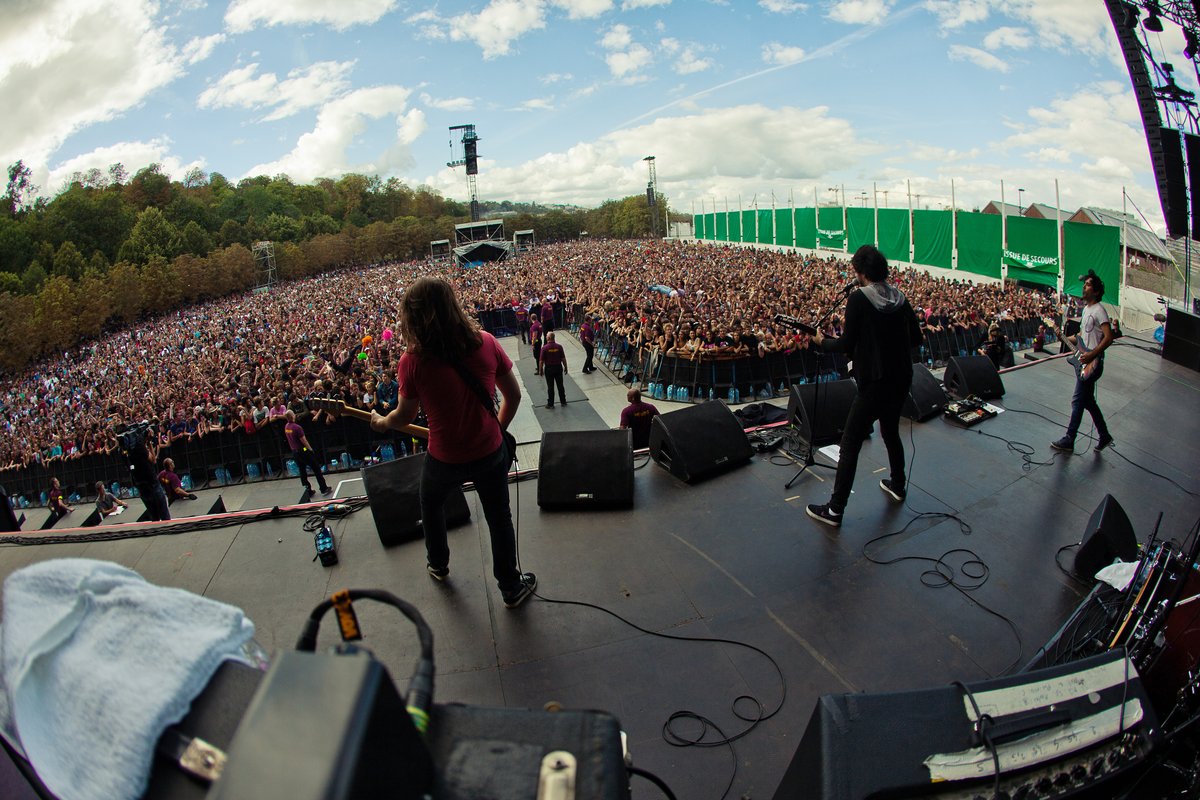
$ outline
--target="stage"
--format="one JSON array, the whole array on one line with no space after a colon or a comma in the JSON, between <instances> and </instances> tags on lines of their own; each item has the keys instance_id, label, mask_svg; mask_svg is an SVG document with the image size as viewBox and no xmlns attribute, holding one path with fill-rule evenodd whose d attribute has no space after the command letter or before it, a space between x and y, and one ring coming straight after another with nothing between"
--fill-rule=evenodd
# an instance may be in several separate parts
<instances>
[{"instance_id":1,"label":"stage","mask_svg":"<svg viewBox=\"0 0 1200 800\"><path fill-rule=\"evenodd\" d=\"M961 428L938 417L920 424L901 420L911 466L907 504L895 504L878 488L887 456L877 435L864 446L853 495L839 531L809 520L807 502L826 502L834 476L831 469L808 472L785 490L799 466L779 452L758 455L747 465L693 486L636 457L635 499L632 511L541 511L535 474L511 485L522 568L538 575L538 596L514 611L504 608L490 574L489 538L473 492L470 524L450 532L451 573L445 584L430 580L421 541L383 549L368 511L357 511L334 525L339 563L330 569L315 561L312 538L298 518L276 518L184 534L85 542L88 530L66 531L70 517L45 534L35 534L45 511L29 511L22 536L50 535L82 538L55 545L0 546L0 577L43 558L82 557L117 561L156 583L176 586L244 608L268 653L292 647L312 606L339 588L384 588L416 605L434 629L437 701L537 709L549 704L614 713L628 734L633 763L666 780L678 798L717 800L735 771L730 747L678 748L662 740L664 722L677 711L689 710L714 722L727 737L741 733L748 724L733 714L734 699L749 694L762 704L764 716L779 710L734 744L736 771L728 797L771 798L822 693L895 691L991 678L1024 666L1054 633L1092 587L1071 579L1055 564L1058 548L1079 541L1089 515L1109 492L1125 507L1140 541L1145 541L1162 511L1160 536L1181 540L1200 514L1200 501L1146 469L1160 474L1196 493L1200 489L1200 376L1145 350L1153 344L1130 336L1109 350L1098 399L1117 443L1099 454L1082 434L1074 454L1056 454L1048 444L1063 434L1075 374L1061 358L1032 364L1003 374L1005 411L973 428ZM626 389L606 370L581 376L582 353L573 339L563 336L571 366L568 405L547 411L540 377L531 379L528 349L508 338L527 395L513 427L521 446L521 470L536 471L540 431L614 426ZM418 652L410 625L391 609L358 603L366 645L404 682ZM220 492L228 510L293 505L300 497L296 479L225 487L174 509L208 509ZM688 642L648 635L587 604L597 605L647 630L673 637L708 637L744 642L770 655L784 677L763 654L730 644ZM340 498L362 494L355 472L329 476ZM662 792L642 778L633 779L634 798L659 798ZM954 586L926 574L941 558L953 570ZM675 731L684 738L702 735L695 720L680 720ZM140 500L103 531L142 513ZM742 717L759 715L752 700L736 704ZM335 626L327 620L320 646L333 643ZM959 519L917 516L920 512L955 513ZM970 564L973 557L986 566L986 582Z\"/></svg>"}]
</instances>

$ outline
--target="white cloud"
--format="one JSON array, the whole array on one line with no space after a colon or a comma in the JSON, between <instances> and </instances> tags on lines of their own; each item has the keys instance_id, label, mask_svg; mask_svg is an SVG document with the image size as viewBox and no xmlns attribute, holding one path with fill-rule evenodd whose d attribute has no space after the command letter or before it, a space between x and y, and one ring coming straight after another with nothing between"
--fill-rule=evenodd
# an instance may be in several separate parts
<instances>
[{"instance_id":1,"label":"white cloud","mask_svg":"<svg viewBox=\"0 0 1200 800\"><path fill-rule=\"evenodd\" d=\"M7 165L21 158L34 172L34 180L47 189L47 165L53 153L73 134L92 125L112 119L142 103L152 92L171 83L183 73L185 59L156 19L158 6L150 0L99 0L86 4L68 0L6 4L4 22L0 29L0 104L9 122L0 127L0 162Z\"/></svg>"},{"instance_id":2,"label":"white cloud","mask_svg":"<svg viewBox=\"0 0 1200 800\"><path fill-rule=\"evenodd\" d=\"M225 22L230 32L241 33L249 31L261 24L267 26L321 24L341 31L356 25L374 23L396 6L396 0L340 0L334 3L323 0L289 0L282 2L275 0L233 0L226 11Z\"/></svg>"},{"instance_id":3,"label":"white cloud","mask_svg":"<svg viewBox=\"0 0 1200 800\"><path fill-rule=\"evenodd\" d=\"M222 43L227 37L223 34L216 34L205 37L196 37L189 41L183 48L183 55L188 65L193 65L208 58L218 44Z\"/></svg>"},{"instance_id":4,"label":"white cloud","mask_svg":"<svg viewBox=\"0 0 1200 800\"><path fill-rule=\"evenodd\" d=\"M704 71L712 67L713 63L712 59L700 57L696 53L695 48L689 47L682 52L673 65L673 70L679 74L692 74Z\"/></svg>"},{"instance_id":5,"label":"white cloud","mask_svg":"<svg viewBox=\"0 0 1200 800\"><path fill-rule=\"evenodd\" d=\"M550 110L554 110L553 98L533 98L522 102L520 106L517 110L523 111Z\"/></svg>"},{"instance_id":6,"label":"white cloud","mask_svg":"<svg viewBox=\"0 0 1200 800\"><path fill-rule=\"evenodd\" d=\"M614 5L612 0L551 0L553 5L566 11L569 19L588 19L597 17L611 10Z\"/></svg>"},{"instance_id":7,"label":"white cloud","mask_svg":"<svg viewBox=\"0 0 1200 800\"><path fill-rule=\"evenodd\" d=\"M264 119L269 121L286 118L306 108L319 106L349 87L348 76L355 63L326 61L293 70L281 82L273 73L255 74L259 66L256 62L231 71L201 93L197 104L202 108L239 107L253 109L276 107Z\"/></svg>"},{"instance_id":8,"label":"white cloud","mask_svg":"<svg viewBox=\"0 0 1200 800\"><path fill-rule=\"evenodd\" d=\"M807 10L808 6L806 3L798 2L794 0L759 0L758 5L769 12L785 14Z\"/></svg>"},{"instance_id":9,"label":"white cloud","mask_svg":"<svg viewBox=\"0 0 1200 800\"><path fill-rule=\"evenodd\" d=\"M570 73L550 73L541 76L539 79L540 82L547 85L562 82L568 82L572 80L574 76Z\"/></svg>"},{"instance_id":10,"label":"white cloud","mask_svg":"<svg viewBox=\"0 0 1200 800\"><path fill-rule=\"evenodd\" d=\"M781 65L796 63L804 59L805 55L805 49L798 47L785 45L778 42L771 42L764 45L761 50L762 60L768 64Z\"/></svg>"},{"instance_id":11,"label":"white cloud","mask_svg":"<svg viewBox=\"0 0 1200 800\"><path fill-rule=\"evenodd\" d=\"M925 0L924 7L935 15L938 19L940 27L944 30L954 30L972 23L982 22L988 18L991 3L987 0Z\"/></svg>"},{"instance_id":12,"label":"white cloud","mask_svg":"<svg viewBox=\"0 0 1200 800\"><path fill-rule=\"evenodd\" d=\"M632 44L633 40L629 27L623 24L615 24L604 35L600 41L601 46L610 50L618 50L627 48Z\"/></svg>"},{"instance_id":13,"label":"white cloud","mask_svg":"<svg viewBox=\"0 0 1200 800\"><path fill-rule=\"evenodd\" d=\"M953 61L968 61L982 68L1006 73L1010 70L1008 64L992 54L977 48L957 44L950 46L948 52L949 58Z\"/></svg>"},{"instance_id":14,"label":"white cloud","mask_svg":"<svg viewBox=\"0 0 1200 800\"><path fill-rule=\"evenodd\" d=\"M660 42L660 46L669 53L673 54L679 50L681 46L680 42L677 39L668 37L661 40Z\"/></svg>"},{"instance_id":15,"label":"white cloud","mask_svg":"<svg viewBox=\"0 0 1200 800\"><path fill-rule=\"evenodd\" d=\"M545 202L595 203L644 190L646 170L642 157L654 153L660 185L676 205L714 193L762 193L776 187L785 194L786 186L856 164L872 147L859 142L849 122L829 116L828 108L771 108L758 104L708 110L697 114L660 118L643 126L621 130L512 167L490 167L480 189L486 199L537 197ZM448 194L461 193L461 175L447 169L425 180ZM797 140L806 142L803 148L794 147ZM730 141L738 142L736 149L728 146Z\"/></svg>"},{"instance_id":16,"label":"white cloud","mask_svg":"<svg viewBox=\"0 0 1200 800\"><path fill-rule=\"evenodd\" d=\"M983 42L985 48L989 50L995 50L1005 47L1016 49L1027 49L1033 43L1028 28L1005 26L996 29L985 36Z\"/></svg>"},{"instance_id":17,"label":"white cloud","mask_svg":"<svg viewBox=\"0 0 1200 800\"><path fill-rule=\"evenodd\" d=\"M877 24L884 21L895 4L895 0L837 0L830 8L827 16L832 20L848 24Z\"/></svg>"},{"instance_id":18,"label":"white cloud","mask_svg":"<svg viewBox=\"0 0 1200 800\"><path fill-rule=\"evenodd\" d=\"M671 4L671 0L624 0L622 4L622 10L626 11L635 9L644 8L667 5Z\"/></svg>"},{"instance_id":19,"label":"white cloud","mask_svg":"<svg viewBox=\"0 0 1200 800\"><path fill-rule=\"evenodd\" d=\"M628 50L620 52L614 52L607 55L605 59L613 76L619 78L634 77L641 68L652 62L653 57L649 49L640 44L634 44Z\"/></svg>"},{"instance_id":20,"label":"white cloud","mask_svg":"<svg viewBox=\"0 0 1200 800\"><path fill-rule=\"evenodd\" d=\"M475 102L474 98L461 97L440 99L434 98L427 93L422 93L420 96L423 103L428 106L434 108L447 111L464 111L473 109Z\"/></svg>"},{"instance_id":21,"label":"white cloud","mask_svg":"<svg viewBox=\"0 0 1200 800\"><path fill-rule=\"evenodd\" d=\"M530 31L544 28L546 24L543 0L493 0L481 11L462 14L449 19L450 38L455 41L470 40L480 47L485 60L508 54L513 41Z\"/></svg>"},{"instance_id":22,"label":"white cloud","mask_svg":"<svg viewBox=\"0 0 1200 800\"><path fill-rule=\"evenodd\" d=\"M405 111L411 90L398 86L381 86L356 90L326 104L319 113L313 130L300 136L293 150L275 161L256 165L246 172L247 176L287 173L296 182L308 182L319 177L331 177L350 172L391 176L409 168L413 162L409 145L427 128L424 114L419 108ZM368 122L391 116L395 121L395 135L388 148L367 162L350 163L347 152L367 130Z\"/></svg>"},{"instance_id":23,"label":"white cloud","mask_svg":"<svg viewBox=\"0 0 1200 800\"><path fill-rule=\"evenodd\" d=\"M47 183L43 188L56 192L63 188L72 175L77 172L85 173L94 167L105 173L110 165L119 162L126 167L130 175L151 164L158 163L165 174L176 180L180 180L194 167L205 168L205 161L201 159L185 163L178 157L170 154L171 141L165 136L148 141L122 142L92 150L56 165L50 170Z\"/></svg>"}]
</instances>

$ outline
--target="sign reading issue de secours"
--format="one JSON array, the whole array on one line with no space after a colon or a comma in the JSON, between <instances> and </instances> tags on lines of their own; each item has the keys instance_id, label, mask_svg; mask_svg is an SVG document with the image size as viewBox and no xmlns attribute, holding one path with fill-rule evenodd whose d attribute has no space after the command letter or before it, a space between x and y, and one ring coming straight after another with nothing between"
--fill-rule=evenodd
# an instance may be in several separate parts
<instances>
[{"instance_id":1,"label":"sign reading issue de secours","mask_svg":"<svg viewBox=\"0 0 1200 800\"><path fill-rule=\"evenodd\" d=\"M1047 256L1027 254L1005 249L1003 253L1003 263L1008 266L1013 266L1035 271L1058 275L1059 270L1059 260L1057 256Z\"/></svg>"},{"instance_id":2,"label":"sign reading issue de secours","mask_svg":"<svg viewBox=\"0 0 1200 800\"><path fill-rule=\"evenodd\" d=\"M818 246L824 248L831 248L840 249L844 248L845 234L845 229L822 229L818 228Z\"/></svg>"}]
</instances>

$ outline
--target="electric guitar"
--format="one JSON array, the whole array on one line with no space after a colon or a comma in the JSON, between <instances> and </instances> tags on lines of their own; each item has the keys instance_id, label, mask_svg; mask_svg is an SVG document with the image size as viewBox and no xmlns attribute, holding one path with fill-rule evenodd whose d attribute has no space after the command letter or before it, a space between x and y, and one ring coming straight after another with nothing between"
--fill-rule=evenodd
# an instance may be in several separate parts
<instances>
[{"instance_id":1,"label":"electric guitar","mask_svg":"<svg viewBox=\"0 0 1200 800\"><path fill-rule=\"evenodd\" d=\"M782 325L810 336L814 336L818 331L815 327L804 322L793 316L779 313L772 318L774 322Z\"/></svg>"},{"instance_id":2,"label":"electric guitar","mask_svg":"<svg viewBox=\"0 0 1200 800\"><path fill-rule=\"evenodd\" d=\"M1086 363L1081 360L1081 356L1090 351L1082 345L1082 331L1074 336L1074 342L1071 346L1074 352L1067 358L1067 362L1074 368L1078 380L1084 383L1092 382L1096 377L1096 370L1102 356L1097 357ZM1066 341L1066 337L1061 336L1057 327L1050 318L1044 318L1044 322L1062 341Z\"/></svg>"},{"instance_id":3,"label":"electric guitar","mask_svg":"<svg viewBox=\"0 0 1200 800\"><path fill-rule=\"evenodd\" d=\"M335 417L346 416L363 421L370 422L372 417L371 412L349 406L342 401L330 398L313 396L304 399L304 403L309 410L320 410L328 413ZM429 428L408 424L396 430L428 440Z\"/></svg>"}]
</instances>

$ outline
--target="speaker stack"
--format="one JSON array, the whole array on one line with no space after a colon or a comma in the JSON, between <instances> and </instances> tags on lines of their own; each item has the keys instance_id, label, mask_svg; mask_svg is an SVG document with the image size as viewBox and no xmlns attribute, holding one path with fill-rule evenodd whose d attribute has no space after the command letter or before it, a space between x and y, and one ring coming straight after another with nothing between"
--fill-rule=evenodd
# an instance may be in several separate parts
<instances>
[{"instance_id":1,"label":"speaker stack","mask_svg":"<svg viewBox=\"0 0 1200 800\"><path fill-rule=\"evenodd\" d=\"M1162 353L1162 358L1200 372L1200 315L1190 313L1184 308L1168 307Z\"/></svg>"},{"instance_id":2,"label":"speaker stack","mask_svg":"<svg viewBox=\"0 0 1200 800\"><path fill-rule=\"evenodd\" d=\"M720 401L714 400L657 416L652 421L649 445L650 454L654 461L684 482L691 483L708 478L749 462L753 454L753 448L735 415Z\"/></svg>"},{"instance_id":3,"label":"speaker stack","mask_svg":"<svg viewBox=\"0 0 1200 800\"><path fill-rule=\"evenodd\" d=\"M537 503L543 509L607 509L632 507L634 490L632 432L628 429L586 431L546 432L542 441L539 459Z\"/></svg>"},{"instance_id":4,"label":"speaker stack","mask_svg":"<svg viewBox=\"0 0 1200 800\"><path fill-rule=\"evenodd\" d=\"M955 357L950 359L943 376L943 382L948 393L956 399L963 399L972 396L985 400L1001 398L1005 391L1001 378L995 366L988 357L979 355Z\"/></svg>"},{"instance_id":5,"label":"speaker stack","mask_svg":"<svg viewBox=\"0 0 1200 800\"><path fill-rule=\"evenodd\" d=\"M426 453L414 455L361 468L364 485L379 538L384 548L423 538L419 490L420 479ZM470 511L462 488L458 485L447 497L444 507L447 528L453 528L467 523L470 519Z\"/></svg>"}]
</instances>

